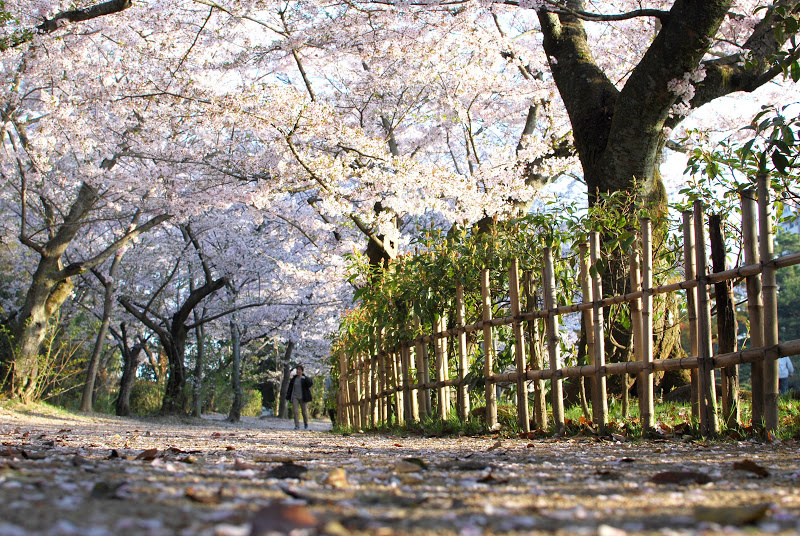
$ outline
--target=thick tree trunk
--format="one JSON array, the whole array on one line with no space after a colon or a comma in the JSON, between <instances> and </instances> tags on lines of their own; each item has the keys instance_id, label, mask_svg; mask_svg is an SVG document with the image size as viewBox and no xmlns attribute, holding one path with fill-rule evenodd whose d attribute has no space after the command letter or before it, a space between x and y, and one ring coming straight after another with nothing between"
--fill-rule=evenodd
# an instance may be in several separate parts
<instances>
[{"instance_id":1,"label":"thick tree trunk","mask_svg":"<svg viewBox=\"0 0 800 536\"><path fill-rule=\"evenodd\" d=\"M165 415L186 413L188 405L188 396L186 388L187 377L185 363L185 347L187 335L185 324L173 325L168 338L161 338L160 341L168 358L168 372L165 392L160 412Z\"/></svg>"},{"instance_id":2,"label":"thick tree trunk","mask_svg":"<svg viewBox=\"0 0 800 536\"><path fill-rule=\"evenodd\" d=\"M232 380L233 400L230 412L227 420L230 422L239 422L241 418L241 413L243 402L243 396L240 378L240 369L241 365L240 352L240 331L234 319L230 323L232 351Z\"/></svg>"}]
</instances>

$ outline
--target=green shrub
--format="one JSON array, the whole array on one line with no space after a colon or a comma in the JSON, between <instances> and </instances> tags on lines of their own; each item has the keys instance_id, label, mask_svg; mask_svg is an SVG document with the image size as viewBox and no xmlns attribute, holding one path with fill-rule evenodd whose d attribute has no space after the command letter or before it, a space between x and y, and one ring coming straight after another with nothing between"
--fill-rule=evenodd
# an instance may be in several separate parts
<instances>
[{"instance_id":1,"label":"green shrub","mask_svg":"<svg viewBox=\"0 0 800 536\"><path fill-rule=\"evenodd\" d=\"M130 406L132 414L143 416L157 413L161 408L165 390L165 386L162 384L145 380L136 380L133 385L130 396Z\"/></svg>"},{"instance_id":2,"label":"green shrub","mask_svg":"<svg viewBox=\"0 0 800 536\"><path fill-rule=\"evenodd\" d=\"M261 415L262 407L262 395L260 391L256 390L244 390L243 395L243 405L241 413L242 416L254 417L258 417Z\"/></svg>"}]
</instances>

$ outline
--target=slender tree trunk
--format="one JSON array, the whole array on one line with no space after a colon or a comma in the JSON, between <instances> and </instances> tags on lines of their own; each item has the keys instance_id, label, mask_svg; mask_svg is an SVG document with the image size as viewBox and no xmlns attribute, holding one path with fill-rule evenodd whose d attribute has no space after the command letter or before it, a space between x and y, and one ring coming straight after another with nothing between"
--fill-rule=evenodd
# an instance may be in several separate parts
<instances>
[{"instance_id":1,"label":"slender tree trunk","mask_svg":"<svg viewBox=\"0 0 800 536\"><path fill-rule=\"evenodd\" d=\"M203 368L205 364L205 338L203 325L198 325L195 330L197 349L192 385L193 387L193 416L197 417L201 417L202 413L202 398L203 376ZM195 312L195 321L198 322L198 316Z\"/></svg>"},{"instance_id":2,"label":"slender tree trunk","mask_svg":"<svg viewBox=\"0 0 800 536\"><path fill-rule=\"evenodd\" d=\"M227 420L230 422L239 422L241 418L241 413L243 402L243 396L240 378L240 368L241 364L240 353L240 330L234 318L230 323L233 362L232 363L232 380L233 400L230 412Z\"/></svg>"},{"instance_id":3,"label":"slender tree trunk","mask_svg":"<svg viewBox=\"0 0 800 536\"><path fill-rule=\"evenodd\" d=\"M186 412L188 400L186 389L186 383L187 377L185 365L185 348L187 333L185 325L174 325L167 339L161 339L161 343L168 358L168 372L166 386L161 410L161 414L178 414Z\"/></svg>"},{"instance_id":4,"label":"slender tree trunk","mask_svg":"<svg viewBox=\"0 0 800 536\"><path fill-rule=\"evenodd\" d=\"M283 369L279 400L279 418L286 419L288 415L287 402L286 398L288 391L291 369L290 362L292 353L294 346L294 341L289 341L286 347L283 363Z\"/></svg>"},{"instance_id":5,"label":"slender tree trunk","mask_svg":"<svg viewBox=\"0 0 800 536\"><path fill-rule=\"evenodd\" d=\"M105 340L109 330L110 321L113 308L113 300L116 287L116 276L122 258L124 254L124 250L118 250L115 255L111 266L109 272L108 278L101 280L104 287L104 305L101 323L91 357L87 366L86 379L83 390L80 405L80 411L89 412L93 411L92 395L102 350L105 345Z\"/></svg>"}]
</instances>

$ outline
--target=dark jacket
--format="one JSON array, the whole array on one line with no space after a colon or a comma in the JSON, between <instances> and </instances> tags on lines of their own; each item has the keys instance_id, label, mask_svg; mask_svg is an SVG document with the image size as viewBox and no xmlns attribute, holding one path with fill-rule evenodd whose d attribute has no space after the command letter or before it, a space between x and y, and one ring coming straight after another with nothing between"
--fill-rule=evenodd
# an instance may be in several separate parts
<instances>
[{"instance_id":1,"label":"dark jacket","mask_svg":"<svg viewBox=\"0 0 800 536\"><path fill-rule=\"evenodd\" d=\"M304 374L303 375L301 380L302 392L302 396L301 400L304 402L308 402L312 401L311 388L314 382ZM296 374L291 377L288 388L286 396L287 400L291 401L293 396L293 391L295 380L297 375Z\"/></svg>"}]
</instances>

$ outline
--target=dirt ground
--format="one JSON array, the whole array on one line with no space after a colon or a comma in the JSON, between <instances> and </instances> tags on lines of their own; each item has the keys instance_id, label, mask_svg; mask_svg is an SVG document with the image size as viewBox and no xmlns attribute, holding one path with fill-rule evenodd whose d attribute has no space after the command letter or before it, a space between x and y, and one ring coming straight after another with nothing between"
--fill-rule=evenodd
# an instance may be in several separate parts
<instances>
[{"instance_id":1,"label":"dirt ground","mask_svg":"<svg viewBox=\"0 0 800 536\"><path fill-rule=\"evenodd\" d=\"M800 534L800 471L797 442L701 442L684 439L638 442L610 441L593 438L551 439L508 439L496 436L443 438L332 434L328 422L314 421L308 431L294 431L292 421L246 418L242 423L230 424L217 415L201 419L146 420L63 413L23 413L0 408L0 535L176 535L261 536L269 534L330 535L457 534L466 536L500 534L576 534L610 536L629 534Z\"/></svg>"}]
</instances>

